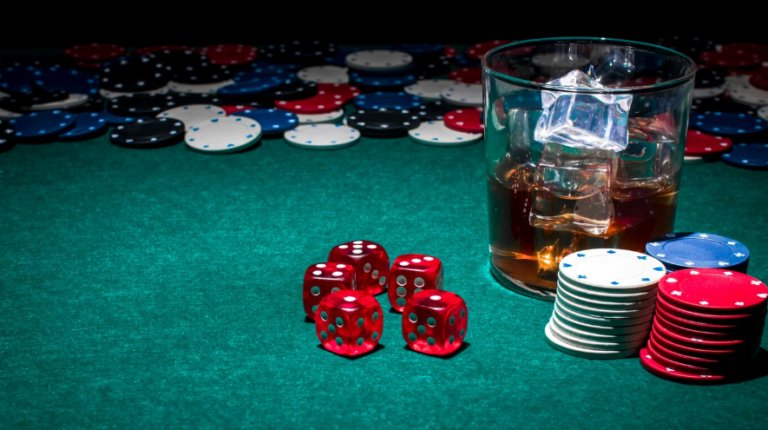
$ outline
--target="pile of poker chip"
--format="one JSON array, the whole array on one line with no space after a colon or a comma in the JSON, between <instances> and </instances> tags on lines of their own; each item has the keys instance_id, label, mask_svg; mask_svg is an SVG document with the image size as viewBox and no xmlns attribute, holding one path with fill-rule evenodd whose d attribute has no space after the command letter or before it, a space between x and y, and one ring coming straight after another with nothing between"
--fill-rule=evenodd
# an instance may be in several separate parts
<instances>
[{"instance_id":1,"label":"pile of poker chip","mask_svg":"<svg viewBox=\"0 0 768 430\"><path fill-rule=\"evenodd\" d=\"M221 44L195 48L187 46L150 46L131 50L115 44L85 44L65 48L59 56L6 56L0 67L0 120L4 120L2 150L10 149L17 142L47 142L59 140L85 140L108 133L113 144L129 148L159 148L184 142L192 151L220 153L239 152L256 145L262 137L283 136L288 144L305 149L339 149L353 145L362 137L410 136L415 142L435 146L461 146L482 140L482 94L480 58L486 51L508 41L494 41L477 44L459 58L455 48L439 44L404 44L387 46L382 49L347 49L323 41L295 41L258 47L241 44Z\"/></svg>"}]
</instances>

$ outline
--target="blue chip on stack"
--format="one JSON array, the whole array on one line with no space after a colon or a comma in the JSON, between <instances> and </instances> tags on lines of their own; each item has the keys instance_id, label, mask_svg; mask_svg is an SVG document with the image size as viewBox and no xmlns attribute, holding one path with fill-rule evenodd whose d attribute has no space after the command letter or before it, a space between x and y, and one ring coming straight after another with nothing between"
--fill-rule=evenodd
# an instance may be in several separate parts
<instances>
[{"instance_id":1,"label":"blue chip on stack","mask_svg":"<svg viewBox=\"0 0 768 430\"><path fill-rule=\"evenodd\" d=\"M749 260L749 251L746 246L732 239L717 235L705 233L689 233L672 233L655 238L646 245L646 253L661 261L669 272L685 269L698 268L713 268L726 269L746 273Z\"/></svg>"}]
</instances>

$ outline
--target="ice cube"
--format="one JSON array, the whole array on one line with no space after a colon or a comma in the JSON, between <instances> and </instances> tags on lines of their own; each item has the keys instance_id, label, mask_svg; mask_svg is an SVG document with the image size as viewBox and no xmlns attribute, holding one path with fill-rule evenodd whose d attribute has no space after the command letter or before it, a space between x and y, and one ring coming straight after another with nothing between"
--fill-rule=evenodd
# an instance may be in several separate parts
<instances>
[{"instance_id":1,"label":"ice cube","mask_svg":"<svg viewBox=\"0 0 768 430\"><path fill-rule=\"evenodd\" d=\"M535 128L535 139L543 144L550 143L558 143L575 148L598 149L620 151L628 146L628 114L632 101L632 95L627 94L591 93L579 93L572 90L601 90L605 87L580 70L574 70L559 79L549 82L549 86L562 87L566 91L542 91L542 114Z\"/></svg>"}]
</instances>

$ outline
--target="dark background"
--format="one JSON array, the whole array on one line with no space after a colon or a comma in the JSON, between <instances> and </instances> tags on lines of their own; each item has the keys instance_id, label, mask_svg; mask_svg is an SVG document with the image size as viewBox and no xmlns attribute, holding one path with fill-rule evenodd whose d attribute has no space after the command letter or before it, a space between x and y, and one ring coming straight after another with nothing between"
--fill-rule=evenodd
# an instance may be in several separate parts
<instances>
[{"instance_id":1,"label":"dark background","mask_svg":"<svg viewBox=\"0 0 768 430\"><path fill-rule=\"evenodd\" d=\"M246 43L255 45L300 39L320 39L348 45L403 43L428 43L469 44L492 39L521 39L564 36L599 36L656 42L660 37L675 35L699 36L721 42L767 42L768 17L751 3L719 3L717 9L700 7L697 3L685 3L686 10L676 14L663 9L671 5L657 2L607 3L576 3L557 6L539 2L496 2L411 3L379 2L355 3L323 2L295 3L282 0L269 2L235 3L220 0L216 2L130 2L115 2L89 6L67 2L66 6L42 7L31 2L12 4L0 14L0 48L59 48L79 43L110 42L132 47L157 44L183 44L197 46L215 43Z\"/></svg>"}]
</instances>

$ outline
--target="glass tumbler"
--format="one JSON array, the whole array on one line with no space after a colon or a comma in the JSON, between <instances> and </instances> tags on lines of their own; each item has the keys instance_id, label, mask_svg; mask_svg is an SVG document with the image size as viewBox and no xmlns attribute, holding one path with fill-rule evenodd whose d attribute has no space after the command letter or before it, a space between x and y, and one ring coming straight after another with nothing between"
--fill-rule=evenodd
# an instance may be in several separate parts
<instances>
[{"instance_id":1,"label":"glass tumbler","mask_svg":"<svg viewBox=\"0 0 768 430\"><path fill-rule=\"evenodd\" d=\"M644 43L600 38L556 38L516 42L490 50L482 59L485 99L484 110L491 272L502 285L525 295L550 300L555 298L558 265L567 254L590 248L619 248L643 252L646 243L653 237L673 231L696 64L690 58L669 49Z\"/></svg>"}]
</instances>

